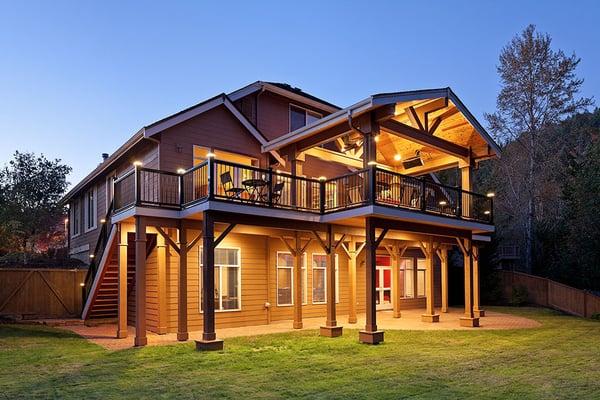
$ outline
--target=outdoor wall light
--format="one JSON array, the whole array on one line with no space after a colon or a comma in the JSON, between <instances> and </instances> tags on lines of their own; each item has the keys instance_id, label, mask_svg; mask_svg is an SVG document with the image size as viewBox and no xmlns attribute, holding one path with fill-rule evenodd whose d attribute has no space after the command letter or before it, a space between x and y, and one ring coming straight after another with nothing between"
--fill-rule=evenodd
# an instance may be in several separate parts
<instances>
[{"instance_id":1,"label":"outdoor wall light","mask_svg":"<svg viewBox=\"0 0 600 400\"><path fill-rule=\"evenodd\" d=\"M80 287L84 287L85 285L85 283L81 282L80 285Z\"/></svg>"},{"instance_id":2,"label":"outdoor wall light","mask_svg":"<svg viewBox=\"0 0 600 400\"><path fill-rule=\"evenodd\" d=\"M65 224L69 222L69 220L67 217L64 221Z\"/></svg>"},{"instance_id":3,"label":"outdoor wall light","mask_svg":"<svg viewBox=\"0 0 600 400\"><path fill-rule=\"evenodd\" d=\"M493 198L495 195L495 193L491 192L489 192L485 195L489 198Z\"/></svg>"},{"instance_id":4,"label":"outdoor wall light","mask_svg":"<svg viewBox=\"0 0 600 400\"><path fill-rule=\"evenodd\" d=\"M439 202L439 205L443 206L447 205L447 202L443 200Z\"/></svg>"},{"instance_id":5,"label":"outdoor wall light","mask_svg":"<svg viewBox=\"0 0 600 400\"><path fill-rule=\"evenodd\" d=\"M95 257L94 254L90 254L89 257L89 258L93 259Z\"/></svg>"},{"instance_id":6,"label":"outdoor wall light","mask_svg":"<svg viewBox=\"0 0 600 400\"><path fill-rule=\"evenodd\" d=\"M491 212L488 210L484 211L485 216L486 215L489 215Z\"/></svg>"},{"instance_id":7,"label":"outdoor wall light","mask_svg":"<svg viewBox=\"0 0 600 400\"><path fill-rule=\"evenodd\" d=\"M371 166L372 165L377 165L377 162L372 160L373 161L369 161L367 164Z\"/></svg>"},{"instance_id":8,"label":"outdoor wall light","mask_svg":"<svg viewBox=\"0 0 600 400\"><path fill-rule=\"evenodd\" d=\"M379 141L379 135L375 135L374 137L374 141L377 142Z\"/></svg>"},{"instance_id":9,"label":"outdoor wall light","mask_svg":"<svg viewBox=\"0 0 600 400\"><path fill-rule=\"evenodd\" d=\"M183 168L179 168L178 170L177 168L177 173L180 174L180 175L185 173L187 171Z\"/></svg>"},{"instance_id":10,"label":"outdoor wall light","mask_svg":"<svg viewBox=\"0 0 600 400\"><path fill-rule=\"evenodd\" d=\"M212 158L216 157L215 153L211 152L208 152L206 155L207 158Z\"/></svg>"},{"instance_id":11,"label":"outdoor wall light","mask_svg":"<svg viewBox=\"0 0 600 400\"><path fill-rule=\"evenodd\" d=\"M319 181L325 181L327 178L325 176L321 176L317 179L319 179Z\"/></svg>"},{"instance_id":12,"label":"outdoor wall light","mask_svg":"<svg viewBox=\"0 0 600 400\"><path fill-rule=\"evenodd\" d=\"M102 218L101 220L100 218L100 223L102 223L102 224L106 223L106 219Z\"/></svg>"}]
</instances>

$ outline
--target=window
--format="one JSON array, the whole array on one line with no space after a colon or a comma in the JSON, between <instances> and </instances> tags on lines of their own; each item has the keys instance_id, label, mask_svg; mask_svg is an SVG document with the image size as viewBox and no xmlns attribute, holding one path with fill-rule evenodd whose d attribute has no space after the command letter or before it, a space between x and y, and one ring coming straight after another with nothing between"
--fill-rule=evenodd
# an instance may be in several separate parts
<instances>
[{"instance_id":1,"label":"window","mask_svg":"<svg viewBox=\"0 0 600 400\"><path fill-rule=\"evenodd\" d=\"M417 261L417 296L422 297L426 296L425 295L425 284L426 264L426 260L422 258L418 258Z\"/></svg>"},{"instance_id":2,"label":"window","mask_svg":"<svg viewBox=\"0 0 600 400\"><path fill-rule=\"evenodd\" d=\"M215 307L215 311L229 311L241 309L241 278L240 249L236 248L215 248L215 281L214 285ZM202 311L202 303L203 299L202 284L203 252L202 247L199 248L200 282L200 311Z\"/></svg>"},{"instance_id":3,"label":"window","mask_svg":"<svg viewBox=\"0 0 600 400\"><path fill-rule=\"evenodd\" d=\"M97 193L95 187L86 192L84 199L84 211L85 231L88 232L96 228L97 226Z\"/></svg>"},{"instance_id":4,"label":"window","mask_svg":"<svg viewBox=\"0 0 600 400\"><path fill-rule=\"evenodd\" d=\"M288 252L277 252L277 306L289 306L294 304L293 277L293 256ZM302 303L307 305L307 281L306 254L303 254L300 261L301 265L302 283L301 281L302 299Z\"/></svg>"},{"instance_id":5,"label":"window","mask_svg":"<svg viewBox=\"0 0 600 400\"><path fill-rule=\"evenodd\" d=\"M322 115L318 113L293 105L290 105L290 131L293 131L302 127L310 124L317 120L322 118Z\"/></svg>"},{"instance_id":6,"label":"window","mask_svg":"<svg viewBox=\"0 0 600 400\"><path fill-rule=\"evenodd\" d=\"M81 232L81 203L77 198L71 205L71 215L70 219L71 223L71 233L72 237L78 236Z\"/></svg>"},{"instance_id":7,"label":"window","mask_svg":"<svg viewBox=\"0 0 600 400\"><path fill-rule=\"evenodd\" d=\"M401 297L408 298L414 298L414 264L412 258L402 258L400 264L400 279L404 282L403 287L403 293L400 294Z\"/></svg>"},{"instance_id":8,"label":"window","mask_svg":"<svg viewBox=\"0 0 600 400\"><path fill-rule=\"evenodd\" d=\"M312 279L313 287L312 294L312 304L322 304L327 302L327 268L326 270L327 263L327 256L324 254L317 254L313 253L312 258ZM339 303L339 279L338 256L336 253L335 258L336 303Z\"/></svg>"}]
</instances>

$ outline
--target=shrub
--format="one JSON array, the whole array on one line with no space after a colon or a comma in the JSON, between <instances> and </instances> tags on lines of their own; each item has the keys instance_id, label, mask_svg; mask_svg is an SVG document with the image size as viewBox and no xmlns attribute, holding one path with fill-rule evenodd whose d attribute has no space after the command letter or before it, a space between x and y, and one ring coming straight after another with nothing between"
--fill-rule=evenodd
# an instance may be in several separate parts
<instances>
[{"instance_id":1,"label":"shrub","mask_svg":"<svg viewBox=\"0 0 600 400\"><path fill-rule=\"evenodd\" d=\"M516 306L521 306L527 303L528 301L528 291L526 287L522 285L520 285L512 288L512 292L510 302L511 305Z\"/></svg>"},{"instance_id":2,"label":"shrub","mask_svg":"<svg viewBox=\"0 0 600 400\"><path fill-rule=\"evenodd\" d=\"M594 313L596 314L592 314L590 318L596 320L600 320L600 313Z\"/></svg>"}]
</instances>

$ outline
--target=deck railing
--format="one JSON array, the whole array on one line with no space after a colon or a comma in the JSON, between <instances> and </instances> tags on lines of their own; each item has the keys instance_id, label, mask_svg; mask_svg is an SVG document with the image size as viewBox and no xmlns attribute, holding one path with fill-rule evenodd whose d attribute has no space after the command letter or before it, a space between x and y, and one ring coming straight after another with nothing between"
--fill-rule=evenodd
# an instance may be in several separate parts
<instances>
[{"instance_id":1,"label":"deck railing","mask_svg":"<svg viewBox=\"0 0 600 400\"><path fill-rule=\"evenodd\" d=\"M443 185L424 178L412 177L381 169L374 166L330 179L319 180L296 176L287 173L217 160L211 158L181 174L138 167L114 181L115 207L116 211L135 205L177 209L185 208L202 201L211 200L324 214L370 204L411 210L424 213L488 223L493 223L493 204L491 198L454 187Z\"/></svg>"}]
</instances>

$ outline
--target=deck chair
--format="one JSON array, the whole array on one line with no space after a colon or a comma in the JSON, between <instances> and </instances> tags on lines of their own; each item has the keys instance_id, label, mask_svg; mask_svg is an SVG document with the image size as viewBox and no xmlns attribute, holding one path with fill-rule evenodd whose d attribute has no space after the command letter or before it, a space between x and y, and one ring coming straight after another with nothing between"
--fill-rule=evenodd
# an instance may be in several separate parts
<instances>
[{"instance_id":1,"label":"deck chair","mask_svg":"<svg viewBox=\"0 0 600 400\"><path fill-rule=\"evenodd\" d=\"M347 194L348 192L348 204L355 204L360 203L363 201L362 196L362 186L354 186L350 188L349 188Z\"/></svg>"},{"instance_id":2,"label":"deck chair","mask_svg":"<svg viewBox=\"0 0 600 400\"><path fill-rule=\"evenodd\" d=\"M284 187L285 182L282 181L277 183L273 186L271 198L273 204L279 204L280 200L281 200L282 194Z\"/></svg>"},{"instance_id":3,"label":"deck chair","mask_svg":"<svg viewBox=\"0 0 600 400\"><path fill-rule=\"evenodd\" d=\"M242 194L246 190L243 188L235 187L229 171L226 171L220 175L221 184L224 192L227 196L233 198L240 199Z\"/></svg>"}]
</instances>

